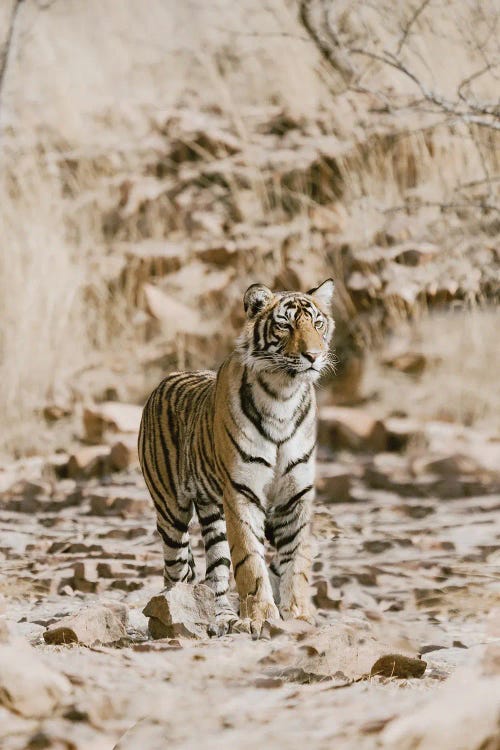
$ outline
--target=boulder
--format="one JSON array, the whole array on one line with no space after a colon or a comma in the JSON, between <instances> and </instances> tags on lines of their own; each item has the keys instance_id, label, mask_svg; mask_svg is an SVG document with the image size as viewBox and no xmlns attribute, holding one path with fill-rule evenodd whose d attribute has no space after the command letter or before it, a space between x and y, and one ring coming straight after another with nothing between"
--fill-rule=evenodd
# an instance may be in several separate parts
<instances>
[{"instance_id":1,"label":"boulder","mask_svg":"<svg viewBox=\"0 0 500 750\"><path fill-rule=\"evenodd\" d=\"M137 438L135 434L126 434L121 436L119 440L112 445L109 457L109 464L112 471L123 471L138 463L138 459Z\"/></svg>"},{"instance_id":2,"label":"boulder","mask_svg":"<svg viewBox=\"0 0 500 750\"><path fill-rule=\"evenodd\" d=\"M83 446L70 455L67 464L66 473L69 478L78 479L96 477L100 477L106 474L109 469L109 456L110 450L108 446L102 445L94 446Z\"/></svg>"},{"instance_id":3,"label":"boulder","mask_svg":"<svg viewBox=\"0 0 500 750\"><path fill-rule=\"evenodd\" d=\"M380 738L380 746L389 750L411 750L416 747L420 750L495 750L500 746L500 734L498 720L500 709L500 677L481 677L472 669L463 669L458 671L439 689L433 693L424 703L390 722L384 730Z\"/></svg>"},{"instance_id":4,"label":"boulder","mask_svg":"<svg viewBox=\"0 0 500 750\"><path fill-rule=\"evenodd\" d=\"M203 584L195 584L177 583L170 589L152 598L143 610L143 614L149 618L149 632L153 638L172 638L181 636L191 638L201 638L207 635L208 630L215 623L215 599L213 591L207 586Z\"/></svg>"},{"instance_id":5,"label":"boulder","mask_svg":"<svg viewBox=\"0 0 500 750\"><path fill-rule=\"evenodd\" d=\"M0 703L10 710L28 718L37 718L50 717L58 706L71 692L71 685L66 677L51 669L42 661L34 650L22 641L16 641L11 643L0 644Z\"/></svg>"},{"instance_id":6,"label":"boulder","mask_svg":"<svg viewBox=\"0 0 500 750\"><path fill-rule=\"evenodd\" d=\"M83 422L86 441L97 443L101 441L107 431L115 433L127 433L138 434L142 413L142 407L132 404L123 403L112 401L108 401L84 409L83 416Z\"/></svg>"},{"instance_id":7,"label":"boulder","mask_svg":"<svg viewBox=\"0 0 500 750\"><path fill-rule=\"evenodd\" d=\"M319 463L317 467L317 489L324 502L328 503L343 502L348 502L350 498L351 480L351 474L342 465L332 462L326 463Z\"/></svg>"},{"instance_id":8,"label":"boulder","mask_svg":"<svg viewBox=\"0 0 500 750\"><path fill-rule=\"evenodd\" d=\"M49 626L43 635L45 642L49 644L61 644L78 643L89 646L97 643L104 644L111 644L119 642L127 636L123 621L122 611L114 612L107 606L96 606L81 610L75 615L65 617Z\"/></svg>"},{"instance_id":9,"label":"boulder","mask_svg":"<svg viewBox=\"0 0 500 750\"><path fill-rule=\"evenodd\" d=\"M330 406L320 408L319 414L318 437L320 442L334 449L347 449L357 451L378 452L384 450L387 444L387 431L382 421L357 408L353 408Z\"/></svg>"}]
</instances>

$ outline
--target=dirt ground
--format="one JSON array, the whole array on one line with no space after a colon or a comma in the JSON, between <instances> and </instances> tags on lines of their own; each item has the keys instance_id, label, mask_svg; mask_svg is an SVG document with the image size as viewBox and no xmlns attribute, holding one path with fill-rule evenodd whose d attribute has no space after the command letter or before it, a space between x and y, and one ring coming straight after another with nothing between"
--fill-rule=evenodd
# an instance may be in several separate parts
<instances>
[{"instance_id":1,"label":"dirt ground","mask_svg":"<svg viewBox=\"0 0 500 750\"><path fill-rule=\"evenodd\" d=\"M15 466L19 480L2 493L0 508L2 573L0 578L1 604L9 631L0 647L15 661L23 650L19 638L34 645L30 655L67 680L48 711L34 719L30 698L30 674L24 674L25 707L9 702L8 676L0 675L0 730L2 750L45 748L91 750L177 748L263 747L312 748L448 748L469 750L499 747L500 497L495 472L484 463L495 461L498 444L463 428L453 438L469 448L469 458L425 456L385 451L372 455L340 451L334 459L325 447L320 451L319 484L313 526L317 546L313 569L312 597L317 610L317 627L273 625L258 642L246 634L201 639L169 638L154 641L148 636L144 605L162 589L160 545L154 527L154 514L142 478L136 469L86 481L44 479L43 461L33 458ZM116 646L46 645L42 636L47 626L92 604L127 605L127 636ZM394 652L422 658L427 664L423 677L402 679L369 675L376 658ZM195 525L197 569L203 572L202 545ZM470 456L482 444L482 466ZM430 433L451 428L436 423L425 428ZM410 463L416 476L408 481Z\"/></svg>"}]
</instances>

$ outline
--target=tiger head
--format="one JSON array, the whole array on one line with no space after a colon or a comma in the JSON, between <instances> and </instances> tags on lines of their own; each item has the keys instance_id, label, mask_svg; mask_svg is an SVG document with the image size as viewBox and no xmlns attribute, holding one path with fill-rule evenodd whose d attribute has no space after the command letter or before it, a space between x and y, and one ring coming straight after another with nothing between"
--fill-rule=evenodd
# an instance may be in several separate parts
<instances>
[{"instance_id":1,"label":"tiger head","mask_svg":"<svg viewBox=\"0 0 500 750\"><path fill-rule=\"evenodd\" d=\"M331 312L334 283L332 279L327 279L322 284L306 293L294 292L273 292L263 284L252 284L244 294L244 303L247 319L245 327L238 340L238 349L245 364L255 371L280 374L285 377L303 380L316 380L320 374L331 362L329 346L335 327Z\"/></svg>"}]
</instances>

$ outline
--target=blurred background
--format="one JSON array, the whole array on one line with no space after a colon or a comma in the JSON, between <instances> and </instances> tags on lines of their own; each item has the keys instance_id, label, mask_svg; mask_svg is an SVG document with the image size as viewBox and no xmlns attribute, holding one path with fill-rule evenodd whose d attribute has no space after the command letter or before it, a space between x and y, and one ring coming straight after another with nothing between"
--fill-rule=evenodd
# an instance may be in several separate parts
<instances>
[{"instance_id":1,"label":"blurred background","mask_svg":"<svg viewBox=\"0 0 500 750\"><path fill-rule=\"evenodd\" d=\"M0 0L0 745L7 750L109 750L138 719L153 717L116 748L271 747L316 747L450 750L498 748L500 559L500 314L500 6L497 0L42 0ZM216 368L231 350L243 319L242 293L254 281L279 289L307 290L330 276L335 279L336 371L319 384L319 438L311 595L319 627L308 633L278 623L268 639L255 643L243 635L209 640L193 621L192 589L161 640L153 641L143 609L163 587L163 562L153 507L137 464L136 440L143 402L159 381L173 369ZM423 657L428 666L418 680L373 677L376 658L393 652ZM194 520L194 555L200 581L205 571L203 543Z\"/></svg>"},{"instance_id":2,"label":"blurred background","mask_svg":"<svg viewBox=\"0 0 500 750\"><path fill-rule=\"evenodd\" d=\"M108 5L96 0L3 0L0 10L0 116L1 138L0 213L0 439L2 454L18 456L66 448L81 436L82 407L109 400L140 404L165 373L174 368L216 367L230 350L242 319L242 292L255 280L277 289L307 289L331 274L336 279L337 377L326 383L320 397L327 403L364 404L373 412L431 418L496 429L499 412L498 284L499 278L499 170L500 10L495 0L340 2L321 0L214 1L124 0Z\"/></svg>"}]
</instances>

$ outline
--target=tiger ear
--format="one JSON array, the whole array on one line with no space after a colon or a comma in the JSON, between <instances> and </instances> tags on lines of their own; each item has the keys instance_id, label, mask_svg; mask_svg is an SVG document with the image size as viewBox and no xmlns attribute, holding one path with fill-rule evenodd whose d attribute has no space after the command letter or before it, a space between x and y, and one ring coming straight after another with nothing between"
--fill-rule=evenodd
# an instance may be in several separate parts
<instances>
[{"instance_id":1,"label":"tiger ear","mask_svg":"<svg viewBox=\"0 0 500 750\"><path fill-rule=\"evenodd\" d=\"M317 287L310 290L306 293L312 296L314 300L318 302L322 306L327 309L331 307L335 285L333 279L329 278L322 283Z\"/></svg>"},{"instance_id":2,"label":"tiger ear","mask_svg":"<svg viewBox=\"0 0 500 750\"><path fill-rule=\"evenodd\" d=\"M251 285L246 291L244 295L244 308L248 318L253 318L272 298L274 296L272 291L267 287L261 284L256 283Z\"/></svg>"}]
</instances>

